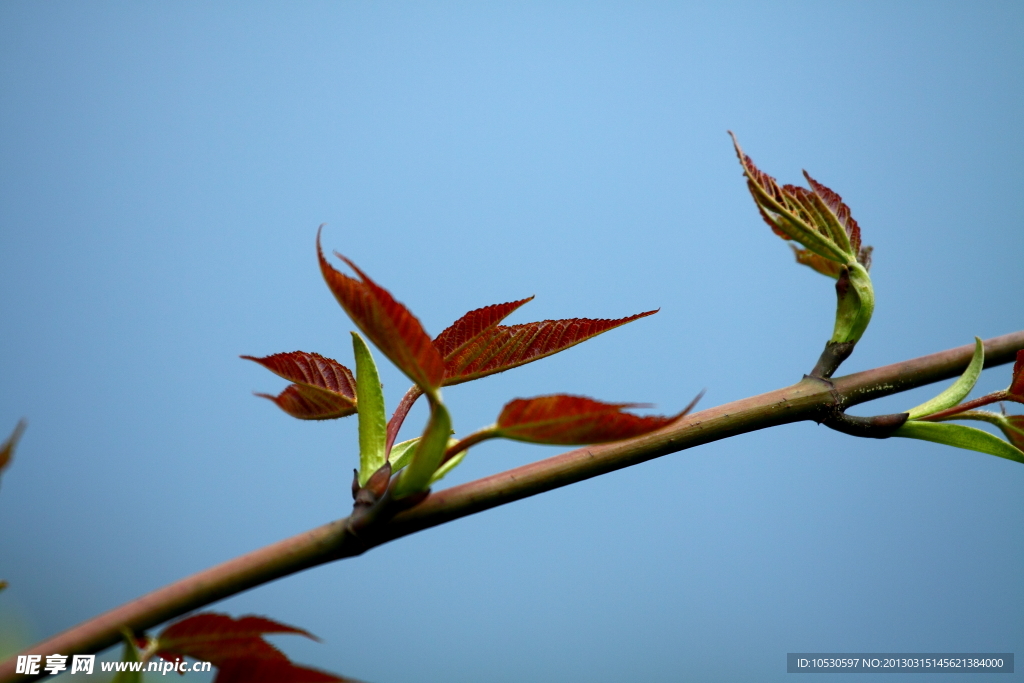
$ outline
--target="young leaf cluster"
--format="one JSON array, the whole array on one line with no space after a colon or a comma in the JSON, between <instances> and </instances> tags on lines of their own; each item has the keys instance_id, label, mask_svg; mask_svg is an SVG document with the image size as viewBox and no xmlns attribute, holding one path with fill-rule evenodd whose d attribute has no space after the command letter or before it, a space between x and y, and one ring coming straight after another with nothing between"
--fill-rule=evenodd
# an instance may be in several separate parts
<instances>
[{"instance_id":1,"label":"young leaf cluster","mask_svg":"<svg viewBox=\"0 0 1024 683\"><path fill-rule=\"evenodd\" d=\"M757 168L752 159L743 152L735 136L730 132L748 187L761 216L778 236L800 244L803 248L792 245L798 262L836 280L837 308L834 330L830 342L834 344L855 343L865 333L874 309L874 294L869 274L872 248L861 244L860 228L840 196L804 172L809 188L792 185L781 185L771 176Z\"/></svg>"},{"instance_id":2,"label":"young leaf cluster","mask_svg":"<svg viewBox=\"0 0 1024 683\"><path fill-rule=\"evenodd\" d=\"M324 256L317 233L317 258L327 287L361 332L352 332L355 372L334 360L315 353L297 351L262 357L245 356L293 383L277 396L262 394L291 416L310 421L358 415L359 463L353 483L354 511L350 529L360 531L398 507L418 503L433 484L462 462L471 446L495 437L544 444L593 444L626 439L664 428L693 408L697 399L675 417L639 416L625 411L640 404L606 403L580 396L556 395L513 400L503 408L495 424L460 439L453 439L452 418L441 396L441 387L464 383L524 365L566 349L615 328L656 312L649 311L618 319L564 319L505 326L501 321L534 297L487 306L466 313L432 339L408 309L346 257L336 254L356 274L355 278L337 270ZM210 660L227 652L246 652L246 665L233 660L219 665L217 683L244 680L231 677L241 670L252 676L264 676L264 671L293 665L276 657L264 657L270 646L259 636L280 626L251 616L237 621L222 615L201 614L169 627L149 647L157 656L184 655ZM388 420L377 365L364 336L414 383ZM395 444L396 437L411 407L420 396L426 396L431 411L421 436ZM283 669L266 680L292 681ZM310 678L317 681L337 678Z\"/></svg>"},{"instance_id":3,"label":"young leaf cluster","mask_svg":"<svg viewBox=\"0 0 1024 683\"><path fill-rule=\"evenodd\" d=\"M976 409L982 406L1004 401L1024 403L1024 351L1018 352L1009 388L969 401L963 402L974 386L984 366L984 344L976 337L975 351L970 364L961 377L938 396L908 411L908 420L892 435L900 437L913 438L940 443L993 455L1024 463L1024 415L1007 415L1004 408L999 412ZM973 420L996 425L1007 436L1005 441L985 431L963 425L948 423L953 420Z\"/></svg>"},{"instance_id":4,"label":"young leaf cluster","mask_svg":"<svg viewBox=\"0 0 1024 683\"><path fill-rule=\"evenodd\" d=\"M834 332L811 375L826 381L849 354L868 326L874 307L874 294L869 274L872 247L862 245L860 227L839 195L804 172L809 187L781 185L771 176L761 171L741 148L735 136L730 132L748 187L761 216L776 234L803 247L792 246L798 262L836 280L837 308ZM884 438L894 436L932 441L1024 462L1024 416L976 410L980 406L1002 401L1024 402L1024 355L1019 354L1009 389L962 404L974 386L984 365L984 345L976 338L975 351L970 364L961 377L941 394L905 413L871 418L854 418L841 414L826 421L831 427L847 433ZM1006 441L979 429L945 422L949 420L973 420L987 422L1000 428L1007 437Z\"/></svg>"},{"instance_id":5,"label":"young leaf cluster","mask_svg":"<svg viewBox=\"0 0 1024 683\"><path fill-rule=\"evenodd\" d=\"M557 353L612 329L657 312L649 311L618 319L562 319L507 326L500 323L533 297L483 307L466 313L432 339L409 310L345 256L337 255L355 273L355 278L336 269L323 254L317 234L317 253L320 269L328 288L362 333L353 332L354 373L339 362L314 353L298 351L260 358L243 355L294 383L276 397L261 394L298 419L332 419L358 414L359 463L353 488L357 509L365 510L385 500L415 499L462 461L471 445L494 437L549 444L589 444L631 438L666 426L679 417L638 416L624 411L637 405L604 403L583 397L559 395L514 400L504 407L495 424L461 439L452 439L452 418L442 398L441 388L486 377ZM389 420L375 362L364 336L414 383ZM426 396L431 412L421 436L395 445L396 436L409 411L419 396Z\"/></svg>"}]
</instances>

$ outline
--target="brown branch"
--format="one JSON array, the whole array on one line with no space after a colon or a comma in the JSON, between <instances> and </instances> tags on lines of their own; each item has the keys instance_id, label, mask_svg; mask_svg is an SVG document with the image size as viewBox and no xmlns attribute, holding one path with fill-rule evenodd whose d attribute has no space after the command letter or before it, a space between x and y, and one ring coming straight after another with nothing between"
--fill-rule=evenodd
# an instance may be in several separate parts
<instances>
[{"instance_id":1,"label":"brown branch","mask_svg":"<svg viewBox=\"0 0 1024 683\"><path fill-rule=\"evenodd\" d=\"M67 654L99 651L120 641L122 626L141 632L182 614L259 585L337 559L358 555L372 547L449 521L688 448L759 429L804 420L823 420L839 409L959 375L967 366L974 351L974 344L838 378L829 383L811 376L792 386L688 415L667 429L625 442L582 448L429 495L422 503L357 536L348 529L346 519L338 520L200 572L109 611L27 649L24 653ZM1024 345L1024 330L986 341L986 367L1008 363ZM29 680L15 673L16 656L0 662L0 683Z\"/></svg>"}]
</instances>

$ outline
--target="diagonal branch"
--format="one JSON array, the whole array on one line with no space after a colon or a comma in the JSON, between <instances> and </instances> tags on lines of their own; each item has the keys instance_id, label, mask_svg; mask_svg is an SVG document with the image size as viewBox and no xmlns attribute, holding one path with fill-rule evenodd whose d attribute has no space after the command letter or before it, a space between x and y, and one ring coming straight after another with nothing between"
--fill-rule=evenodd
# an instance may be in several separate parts
<instances>
[{"instance_id":1,"label":"diagonal branch","mask_svg":"<svg viewBox=\"0 0 1024 683\"><path fill-rule=\"evenodd\" d=\"M577 449L541 461L431 494L420 504L358 537L349 530L346 519L338 520L207 569L109 611L27 649L24 653L53 653L69 654L99 651L120 641L122 627L141 631L195 609L262 584L328 562L360 554L377 545L475 513L685 449L743 433L797 421L826 419L840 409L959 375L970 362L974 344L834 379L832 385L810 376L795 385L691 414L664 430L626 441ZM1024 345L1024 330L985 341L986 367L1008 363ZM16 656L0 662L0 683L32 679L15 673Z\"/></svg>"}]
</instances>

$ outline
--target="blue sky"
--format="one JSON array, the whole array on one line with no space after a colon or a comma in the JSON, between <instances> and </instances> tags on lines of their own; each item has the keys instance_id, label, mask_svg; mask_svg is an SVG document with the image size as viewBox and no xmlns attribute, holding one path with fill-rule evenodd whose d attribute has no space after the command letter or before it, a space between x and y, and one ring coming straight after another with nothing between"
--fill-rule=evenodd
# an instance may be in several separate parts
<instances>
[{"instance_id":1,"label":"blue sky","mask_svg":"<svg viewBox=\"0 0 1024 683\"><path fill-rule=\"evenodd\" d=\"M27 416L30 427L0 490L0 575L12 584L0 597L0 620L21 620L38 639L192 572L347 514L356 447L355 421L299 423L250 393L283 389L283 381L237 356L306 349L352 364L347 319L321 281L313 250L316 227L325 221L324 245L347 255L409 307L433 335L472 307L536 295L510 322L570 317L618 317L660 306L660 312L551 359L445 392L459 433L488 424L510 398L563 391L677 411L706 386L705 407L791 384L810 369L830 331L835 298L828 280L800 266L757 216L726 134L732 129L758 165L785 182L799 182L802 168L844 196L875 252L876 317L845 371L869 368L1020 329L1024 11L1020 3L217 3L0 3L0 430ZM261 614L311 630L324 643L280 642L300 662L370 681L783 680L787 651L1023 651L1024 468L1014 463L923 442L859 440L800 423L701 447L444 526L218 603L218 611ZM555 454L554 448L488 443L444 482L462 482ZM860 408L861 414L904 409L928 397L928 389ZM386 398L394 407L408 381L381 360ZM979 390L1003 388L1010 377L1006 367L984 373Z\"/></svg>"}]
</instances>

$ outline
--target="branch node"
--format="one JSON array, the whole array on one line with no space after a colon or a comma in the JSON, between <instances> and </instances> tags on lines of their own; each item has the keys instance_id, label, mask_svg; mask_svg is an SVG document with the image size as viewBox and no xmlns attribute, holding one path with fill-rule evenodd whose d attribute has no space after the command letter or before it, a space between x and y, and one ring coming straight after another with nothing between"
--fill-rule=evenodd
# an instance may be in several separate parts
<instances>
[{"instance_id":1,"label":"branch node","mask_svg":"<svg viewBox=\"0 0 1024 683\"><path fill-rule=\"evenodd\" d=\"M895 431L905 423L909 417L909 413L888 414L869 417L853 416L840 412L825 420L821 423L834 430L856 437L883 439L891 437Z\"/></svg>"},{"instance_id":2,"label":"branch node","mask_svg":"<svg viewBox=\"0 0 1024 683\"><path fill-rule=\"evenodd\" d=\"M857 341L839 342L828 341L817 362L810 374L810 376L822 379L829 379L839 367L852 353Z\"/></svg>"}]
</instances>

